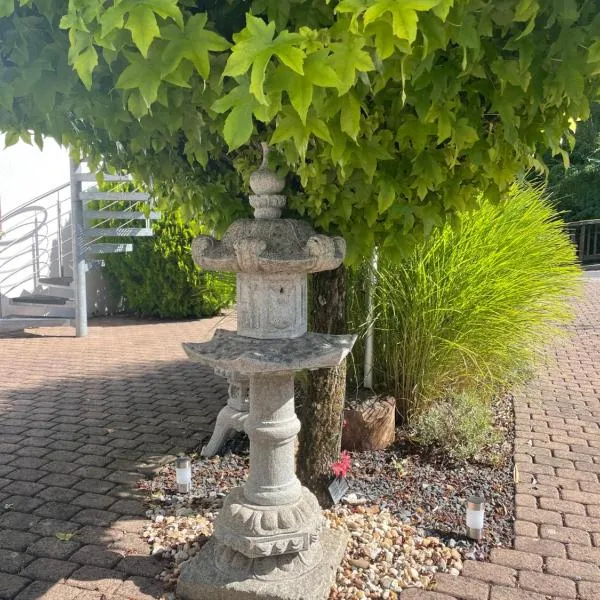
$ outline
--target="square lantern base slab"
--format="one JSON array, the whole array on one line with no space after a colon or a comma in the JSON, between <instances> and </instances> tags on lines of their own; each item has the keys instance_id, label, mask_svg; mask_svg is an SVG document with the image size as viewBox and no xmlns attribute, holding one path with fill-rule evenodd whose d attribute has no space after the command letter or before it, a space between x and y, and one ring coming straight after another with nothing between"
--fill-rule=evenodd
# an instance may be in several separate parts
<instances>
[{"instance_id":1,"label":"square lantern base slab","mask_svg":"<svg viewBox=\"0 0 600 600\"><path fill-rule=\"evenodd\" d=\"M197 555L183 566L177 588L177 595L184 600L325 600L335 580L336 571L342 560L348 540L347 534L338 530L325 529L320 536L323 550L323 559L320 565L305 575L291 580L266 582L257 580L233 581L215 568L213 559L214 539L210 540Z\"/></svg>"}]
</instances>

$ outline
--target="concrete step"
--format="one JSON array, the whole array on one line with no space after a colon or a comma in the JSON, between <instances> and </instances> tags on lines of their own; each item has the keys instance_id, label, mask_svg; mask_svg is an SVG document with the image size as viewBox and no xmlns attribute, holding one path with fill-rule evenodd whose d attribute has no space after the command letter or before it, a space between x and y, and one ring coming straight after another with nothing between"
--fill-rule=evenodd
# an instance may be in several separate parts
<instances>
[{"instance_id":1,"label":"concrete step","mask_svg":"<svg viewBox=\"0 0 600 600\"><path fill-rule=\"evenodd\" d=\"M87 247L86 252L86 256L103 254L116 253L131 252L133 249L133 244L103 243L99 243L97 244L93 244Z\"/></svg>"},{"instance_id":2,"label":"concrete step","mask_svg":"<svg viewBox=\"0 0 600 600\"><path fill-rule=\"evenodd\" d=\"M85 236L89 238L114 237L151 237L154 231L150 228L99 228L85 229L84 232Z\"/></svg>"},{"instance_id":3,"label":"concrete step","mask_svg":"<svg viewBox=\"0 0 600 600\"><path fill-rule=\"evenodd\" d=\"M73 277L43 277L38 280L42 285L60 286L69 287L73 281Z\"/></svg>"},{"instance_id":4,"label":"concrete step","mask_svg":"<svg viewBox=\"0 0 600 600\"><path fill-rule=\"evenodd\" d=\"M63 297L40 294L32 294L30 295L22 296L10 299L10 304L25 304L48 305L64 305L71 299Z\"/></svg>"},{"instance_id":5,"label":"concrete step","mask_svg":"<svg viewBox=\"0 0 600 600\"><path fill-rule=\"evenodd\" d=\"M108 220L112 219L117 220L146 220L144 219L156 220L160 218L161 213L157 211L150 211L147 216L146 213L139 211L115 211L108 209L104 210L84 210L84 219L97 219Z\"/></svg>"},{"instance_id":6,"label":"concrete step","mask_svg":"<svg viewBox=\"0 0 600 600\"><path fill-rule=\"evenodd\" d=\"M116 175L104 173L101 176L101 180L108 182L125 182L132 181L132 177L129 175ZM97 173L77 173L73 176L76 180L84 182L92 182L96 183L98 180Z\"/></svg>"},{"instance_id":7,"label":"concrete step","mask_svg":"<svg viewBox=\"0 0 600 600\"><path fill-rule=\"evenodd\" d=\"M6 332L19 331L27 328L48 327L59 327L70 326L73 324L71 319L51 317L24 317L20 316L14 317L8 317L0 319L0 332Z\"/></svg>"},{"instance_id":8,"label":"concrete step","mask_svg":"<svg viewBox=\"0 0 600 600\"><path fill-rule=\"evenodd\" d=\"M142 192L103 192L90 190L90 191L81 192L79 196L82 201L85 202L96 200L101 201L127 201L132 202L149 201L149 194Z\"/></svg>"}]
</instances>

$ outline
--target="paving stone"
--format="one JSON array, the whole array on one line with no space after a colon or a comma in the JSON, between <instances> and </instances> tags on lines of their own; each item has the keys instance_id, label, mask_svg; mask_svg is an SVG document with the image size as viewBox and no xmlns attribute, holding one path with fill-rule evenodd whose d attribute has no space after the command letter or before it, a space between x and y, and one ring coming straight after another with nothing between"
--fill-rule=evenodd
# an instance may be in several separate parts
<instances>
[{"instance_id":1,"label":"paving stone","mask_svg":"<svg viewBox=\"0 0 600 600\"><path fill-rule=\"evenodd\" d=\"M112 473L110 470L102 467L88 466L80 466L72 473L75 475L84 479L91 479L102 480L108 478Z\"/></svg>"},{"instance_id":2,"label":"paving stone","mask_svg":"<svg viewBox=\"0 0 600 600\"><path fill-rule=\"evenodd\" d=\"M23 468L18 468L6 475L6 478L11 479L17 480L20 482L33 482L37 481L46 475L46 471L41 470L37 469Z\"/></svg>"},{"instance_id":3,"label":"paving stone","mask_svg":"<svg viewBox=\"0 0 600 600\"><path fill-rule=\"evenodd\" d=\"M58 519L47 518L43 519L40 519L35 525L31 527L30 531L39 535L47 537L53 536L57 533L72 533L78 530L82 526L78 523Z\"/></svg>"},{"instance_id":4,"label":"paving stone","mask_svg":"<svg viewBox=\"0 0 600 600\"><path fill-rule=\"evenodd\" d=\"M39 483L49 486L58 487L71 488L81 480L79 478L65 473L58 473L54 472L48 474L43 478L39 480Z\"/></svg>"},{"instance_id":5,"label":"paving stone","mask_svg":"<svg viewBox=\"0 0 600 600\"><path fill-rule=\"evenodd\" d=\"M78 464L76 463L61 461L51 461L44 465L44 469L49 472L58 473L68 474L73 472L78 468Z\"/></svg>"},{"instance_id":6,"label":"paving stone","mask_svg":"<svg viewBox=\"0 0 600 600\"><path fill-rule=\"evenodd\" d=\"M559 575L565 577L574 578L578 580L582 579L588 581L600 581L600 568L596 565L585 562L549 557L546 562L546 572L549 574ZM600 584L598 588L600 592Z\"/></svg>"},{"instance_id":7,"label":"paving stone","mask_svg":"<svg viewBox=\"0 0 600 600\"><path fill-rule=\"evenodd\" d=\"M529 553L513 550L494 548L490 554L490 559L492 563L498 564L510 567L514 569L524 569L538 571L542 570L543 561L542 557L536 554Z\"/></svg>"},{"instance_id":8,"label":"paving stone","mask_svg":"<svg viewBox=\"0 0 600 600\"><path fill-rule=\"evenodd\" d=\"M77 483L74 487L82 492L87 492L94 493L103 494L115 487L114 483L97 479L84 479Z\"/></svg>"},{"instance_id":9,"label":"paving stone","mask_svg":"<svg viewBox=\"0 0 600 600\"><path fill-rule=\"evenodd\" d=\"M59 583L41 581L37 581L32 583L24 589L16 596L15 600L74 600L78 598L81 590Z\"/></svg>"},{"instance_id":10,"label":"paving stone","mask_svg":"<svg viewBox=\"0 0 600 600\"><path fill-rule=\"evenodd\" d=\"M46 460L32 456L20 456L20 457L11 462L11 466L15 467L19 469L38 469L48 462L48 460Z\"/></svg>"},{"instance_id":11,"label":"paving stone","mask_svg":"<svg viewBox=\"0 0 600 600\"><path fill-rule=\"evenodd\" d=\"M49 558L37 558L21 571L21 575L29 578L55 582L59 579L67 577L77 569L79 565L66 561Z\"/></svg>"},{"instance_id":12,"label":"paving stone","mask_svg":"<svg viewBox=\"0 0 600 600\"><path fill-rule=\"evenodd\" d=\"M122 531L115 527L109 528L86 525L79 530L74 538L84 544L95 544L110 545L122 539L124 535Z\"/></svg>"},{"instance_id":13,"label":"paving stone","mask_svg":"<svg viewBox=\"0 0 600 600\"><path fill-rule=\"evenodd\" d=\"M164 586L160 583L154 580L143 577L133 577L126 581L116 590L115 595L118 598L127 598L127 600L149 600L161 598L164 591Z\"/></svg>"},{"instance_id":14,"label":"paving stone","mask_svg":"<svg viewBox=\"0 0 600 600\"><path fill-rule=\"evenodd\" d=\"M49 452L46 456L47 459L52 461L69 462L74 462L81 455L76 452L61 450L56 450Z\"/></svg>"},{"instance_id":15,"label":"paving stone","mask_svg":"<svg viewBox=\"0 0 600 600\"><path fill-rule=\"evenodd\" d=\"M68 487L47 487L38 494L38 497L48 501L64 502L68 503L81 494L78 490L69 489Z\"/></svg>"},{"instance_id":16,"label":"paving stone","mask_svg":"<svg viewBox=\"0 0 600 600\"><path fill-rule=\"evenodd\" d=\"M34 512L37 516L59 519L69 519L79 511L80 507L68 503L49 501L44 504L35 510Z\"/></svg>"},{"instance_id":17,"label":"paving stone","mask_svg":"<svg viewBox=\"0 0 600 600\"><path fill-rule=\"evenodd\" d=\"M34 496L44 489L44 486L38 483L31 482L25 481L11 481L10 483L2 487L2 492L8 494L20 495L27 496Z\"/></svg>"},{"instance_id":18,"label":"paving stone","mask_svg":"<svg viewBox=\"0 0 600 600\"><path fill-rule=\"evenodd\" d=\"M597 583L585 582L581 582L577 584L580 600L598 600L599 594L599 588Z\"/></svg>"},{"instance_id":19,"label":"paving stone","mask_svg":"<svg viewBox=\"0 0 600 600\"><path fill-rule=\"evenodd\" d=\"M0 548L5 549L23 552L28 546L36 541L39 536L29 533L23 531L13 530L5 528L0 528Z\"/></svg>"},{"instance_id":20,"label":"paving stone","mask_svg":"<svg viewBox=\"0 0 600 600\"><path fill-rule=\"evenodd\" d=\"M561 542L537 538L532 538L517 536L514 543L515 550L542 556L554 556L560 558L566 558L566 554L565 545Z\"/></svg>"},{"instance_id":21,"label":"paving stone","mask_svg":"<svg viewBox=\"0 0 600 600\"><path fill-rule=\"evenodd\" d=\"M90 466L103 467L113 461L111 457L95 455L82 455L76 462L79 465Z\"/></svg>"},{"instance_id":22,"label":"paving stone","mask_svg":"<svg viewBox=\"0 0 600 600\"><path fill-rule=\"evenodd\" d=\"M117 565L115 568L120 571L124 571L130 575L136 575L153 578L163 570L164 566L159 560L151 556L125 556Z\"/></svg>"},{"instance_id":23,"label":"paving stone","mask_svg":"<svg viewBox=\"0 0 600 600\"><path fill-rule=\"evenodd\" d=\"M90 493L84 493L73 500L73 504L88 508L96 508L101 509L108 508L110 505L115 503L115 497L100 494ZM122 510L117 512L123 512Z\"/></svg>"},{"instance_id":24,"label":"paving stone","mask_svg":"<svg viewBox=\"0 0 600 600\"><path fill-rule=\"evenodd\" d=\"M54 450L73 451L77 450L79 453L82 446L81 441L73 441L59 440L55 440L48 445L48 448Z\"/></svg>"},{"instance_id":25,"label":"paving stone","mask_svg":"<svg viewBox=\"0 0 600 600\"><path fill-rule=\"evenodd\" d=\"M545 539L549 539L566 543L573 543L585 545L591 545L590 537L588 533L579 529L570 528L557 526L558 525L546 525L544 524L540 526L540 536Z\"/></svg>"},{"instance_id":26,"label":"paving stone","mask_svg":"<svg viewBox=\"0 0 600 600\"><path fill-rule=\"evenodd\" d=\"M0 571L6 573L17 574L21 569L32 561L35 557L25 553L4 549L0 549ZM3 576L0 572L0 578Z\"/></svg>"},{"instance_id":27,"label":"paving stone","mask_svg":"<svg viewBox=\"0 0 600 600\"><path fill-rule=\"evenodd\" d=\"M12 600L16 594L28 584L30 580L20 576L9 574L0 573L0 599L5 600Z\"/></svg>"},{"instance_id":28,"label":"paving stone","mask_svg":"<svg viewBox=\"0 0 600 600\"><path fill-rule=\"evenodd\" d=\"M24 513L17 511L12 511L12 510L3 514L0 518L0 528L4 529L7 528L21 530L29 530L41 517L28 513Z\"/></svg>"},{"instance_id":29,"label":"paving stone","mask_svg":"<svg viewBox=\"0 0 600 600\"><path fill-rule=\"evenodd\" d=\"M129 500L123 499L117 501L111 506L111 510L118 513L139 516L144 516L146 511L146 507L140 502L136 500Z\"/></svg>"},{"instance_id":30,"label":"paving stone","mask_svg":"<svg viewBox=\"0 0 600 600\"><path fill-rule=\"evenodd\" d=\"M493 586L491 589L491 593L490 600L548 600L549 596L539 594L534 592L499 586Z\"/></svg>"},{"instance_id":31,"label":"paving stone","mask_svg":"<svg viewBox=\"0 0 600 600\"><path fill-rule=\"evenodd\" d=\"M128 555L148 556L150 552L150 546L139 534L133 533L124 533L121 538L110 545L110 548Z\"/></svg>"},{"instance_id":32,"label":"paving stone","mask_svg":"<svg viewBox=\"0 0 600 600\"><path fill-rule=\"evenodd\" d=\"M467 577L502 585L514 587L517 573L514 569L500 565L485 563L469 560L464 563L462 574Z\"/></svg>"},{"instance_id":33,"label":"paving stone","mask_svg":"<svg viewBox=\"0 0 600 600\"><path fill-rule=\"evenodd\" d=\"M53 559L64 560L70 557L81 545L79 542L71 540L61 540L55 536L51 537L43 537L28 547L27 552L38 557L53 558ZM70 533L68 532L60 532L63 533Z\"/></svg>"},{"instance_id":34,"label":"paving stone","mask_svg":"<svg viewBox=\"0 0 600 600\"><path fill-rule=\"evenodd\" d=\"M33 510L45 502L43 499L28 497L30 496L15 495L11 495L3 500L2 505L12 505L12 510L23 512L29 512Z\"/></svg>"},{"instance_id":35,"label":"paving stone","mask_svg":"<svg viewBox=\"0 0 600 600\"><path fill-rule=\"evenodd\" d=\"M575 583L567 578L530 571L521 571L519 574L519 581L520 587L527 590L549 595L567 598L576 598L576 590Z\"/></svg>"},{"instance_id":36,"label":"paving stone","mask_svg":"<svg viewBox=\"0 0 600 600\"><path fill-rule=\"evenodd\" d=\"M81 588L91 590L96 590L104 594L109 595L113 594L121 585L124 578L124 574L117 571L105 569L106 568L91 566L83 566L75 571L66 582L67 584Z\"/></svg>"},{"instance_id":37,"label":"paving stone","mask_svg":"<svg viewBox=\"0 0 600 600\"><path fill-rule=\"evenodd\" d=\"M118 514L110 511L95 509L83 509L73 516L73 520L84 525L104 526L108 526L118 518Z\"/></svg>"},{"instance_id":38,"label":"paving stone","mask_svg":"<svg viewBox=\"0 0 600 600\"><path fill-rule=\"evenodd\" d=\"M122 555L114 550L110 550L103 546L93 545L86 545L81 548L71 556L70 560L82 564L109 568L113 567L123 559Z\"/></svg>"},{"instance_id":39,"label":"paving stone","mask_svg":"<svg viewBox=\"0 0 600 600\"><path fill-rule=\"evenodd\" d=\"M447 574L438 573L435 577L436 587L436 591L452 596L456 596L466 600L487 600L489 596L489 584L465 577L459 577ZM403 591L402 596L405 596ZM419 599L419 596L414 597Z\"/></svg>"},{"instance_id":40,"label":"paving stone","mask_svg":"<svg viewBox=\"0 0 600 600\"><path fill-rule=\"evenodd\" d=\"M20 456L36 457L40 458L45 456L47 454L47 450L44 448L36 446L24 446L19 449L16 454Z\"/></svg>"},{"instance_id":41,"label":"paving stone","mask_svg":"<svg viewBox=\"0 0 600 600\"><path fill-rule=\"evenodd\" d=\"M136 472L118 471L112 471L108 476L108 480L115 483L135 485L139 481L145 479L144 475L140 473Z\"/></svg>"}]
</instances>

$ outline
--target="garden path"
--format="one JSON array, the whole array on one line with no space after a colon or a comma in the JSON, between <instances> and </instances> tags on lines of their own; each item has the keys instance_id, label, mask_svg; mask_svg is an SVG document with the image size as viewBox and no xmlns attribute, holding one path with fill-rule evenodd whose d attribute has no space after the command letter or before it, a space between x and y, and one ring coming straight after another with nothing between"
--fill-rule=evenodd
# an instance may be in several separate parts
<instances>
[{"instance_id":1,"label":"garden path","mask_svg":"<svg viewBox=\"0 0 600 600\"><path fill-rule=\"evenodd\" d=\"M575 303L576 319L568 329L568 335L547 349L544 362L533 381L522 391L516 393L515 404L516 424L515 461L517 476L516 497L515 550L494 549L489 563L467 561L460 577L443 574L437 575L437 592L410 591L402 594L402 600L538 600L561 599L600 600L600 278L586 276L583 297Z\"/></svg>"},{"instance_id":2,"label":"garden path","mask_svg":"<svg viewBox=\"0 0 600 600\"><path fill-rule=\"evenodd\" d=\"M48 336L0 337L0 600L144 600L158 597L161 589L153 577L163 568L160 562L147 555L147 544L139 535L146 521L135 482L153 472L167 457L197 445L207 437L227 391L222 379L186 360L180 341L208 339L216 326L233 327L233 319L151 324L110 319L92 321L89 338L73 339L69 330L47 330ZM401 600L538 600L559 599L600 600L600 278L587 278L584 297L576 303L577 319L568 329L568 336L547 350L545 363L534 380L515 400L516 426L515 459L518 473L515 550L493 550L490 563L467 561L462 576L439 575L436 591L404 590Z\"/></svg>"},{"instance_id":3,"label":"garden path","mask_svg":"<svg viewBox=\"0 0 600 600\"><path fill-rule=\"evenodd\" d=\"M89 338L73 338L71 329L45 329L46 337L26 335L0 338L0 600L142 600L159 597L162 590L154 576L162 570L162 563L148 555L148 544L139 535L147 521L136 482L152 474L166 460L208 438L217 412L225 401L227 390L223 379L187 360L180 343L210 338L215 327L234 327L233 318L169 323L151 323L132 320L92 319Z\"/></svg>"}]
</instances>

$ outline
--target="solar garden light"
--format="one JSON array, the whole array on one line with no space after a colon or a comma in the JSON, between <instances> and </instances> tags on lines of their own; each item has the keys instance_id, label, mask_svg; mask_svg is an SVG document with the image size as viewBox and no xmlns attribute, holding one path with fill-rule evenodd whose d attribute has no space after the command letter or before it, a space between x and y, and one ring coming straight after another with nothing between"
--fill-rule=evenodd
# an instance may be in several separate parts
<instances>
[{"instance_id":1,"label":"solar garden light","mask_svg":"<svg viewBox=\"0 0 600 600\"><path fill-rule=\"evenodd\" d=\"M484 516L484 500L482 496L478 495L473 495L469 497L467 504L466 518L467 536L472 539L477 540L481 540L483 536Z\"/></svg>"},{"instance_id":2,"label":"solar garden light","mask_svg":"<svg viewBox=\"0 0 600 600\"><path fill-rule=\"evenodd\" d=\"M176 477L178 493L190 493L192 488L192 484L191 461L189 457L181 456L176 459Z\"/></svg>"}]
</instances>

